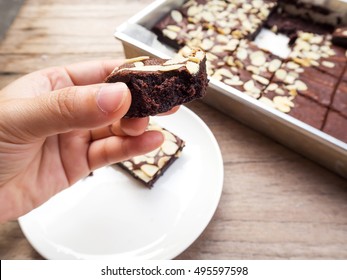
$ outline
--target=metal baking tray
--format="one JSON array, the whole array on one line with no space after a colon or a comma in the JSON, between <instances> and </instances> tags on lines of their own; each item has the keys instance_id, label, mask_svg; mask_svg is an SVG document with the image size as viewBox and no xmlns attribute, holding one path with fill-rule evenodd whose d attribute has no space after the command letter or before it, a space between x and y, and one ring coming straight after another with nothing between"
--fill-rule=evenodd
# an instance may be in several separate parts
<instances>
[{"instance_id":1,"label":"metal baking tray","mask_svg":"<svg viewBox=\"0 0 347 280\"><path fill-rule=\"evenodd\" d=\"M279 142L329 169L347 179L347 144L290 116L264 105L259 101L250 97L236 89L214 79L210 79L207 95L202 101L212 106L260 132L269 136ZM114 35L118 39L122 42L126 58L146 55L163 58L172 58L176 51L158 41L156 35L150 30L159 19L171 10L180 6L185 1L181 0L157 0L140 12L118 27ZM334 1L330 0L329 3L334 6Z\"/></svg>"}]
</instances>

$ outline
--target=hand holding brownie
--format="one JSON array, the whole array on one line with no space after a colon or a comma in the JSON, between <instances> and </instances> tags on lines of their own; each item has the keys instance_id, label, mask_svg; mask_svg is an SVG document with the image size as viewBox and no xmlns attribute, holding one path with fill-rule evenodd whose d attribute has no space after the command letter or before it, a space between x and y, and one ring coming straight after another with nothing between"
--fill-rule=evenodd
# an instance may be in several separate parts
<instances>
[{"instance_id":1,"label":"hand holding brownie","mask_svg":"<svg viewBox=\"0 0 347 280\"><path fill-rule=\"evenodd\" d=\"M97 61L70 65L65 67L58 67L46 69L29 74L17 80L0 91L0 222L17 218L43 203L55 194L71 185L80 179L88 175L94 169L151 151L161 145L163 141L162 133L155 131L145 131L148 123L148 118L132 119L122 119L129 109L131 102L131 95L129 89L124 83L107 84L102 83L115 66L120 65L120 61Z\"/></svg>"}]
</instances>

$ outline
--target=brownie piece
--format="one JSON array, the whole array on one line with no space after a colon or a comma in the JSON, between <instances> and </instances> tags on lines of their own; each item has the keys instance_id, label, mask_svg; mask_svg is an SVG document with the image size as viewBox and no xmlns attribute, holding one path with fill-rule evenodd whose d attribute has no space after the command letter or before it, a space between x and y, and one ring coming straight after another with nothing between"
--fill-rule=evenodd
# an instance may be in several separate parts
<instances>
[{"instance_id":1,"label":"brownie piece","mask_svg":"<svg viewBox=\"0 0 347 280\"><path fill-rule=\"evenodd\" d=\"M338 139L347 143L347 118L336 112L332 110L329 110L323 129L323 131L332 136Z\"/></svg>"},{"instance_id":2,"label":"brownie piece","mask_svg":"<svg viewBox=\"0 0 347 280\"><path fill-rule=\"evenodd\" d=\"M342 26L344 27L339 27L335 29L332 35L332 42L336 45L343 46L341 47L347 48L347 26Z\"/></svg>"},{"instance_id":3,"label":"brownie piece","mask_svg":"<svg viewBox=\"0 0 347 280\"><path fill-rule=\"evenodd\" d=\"M204 52L200 50L193 50L185 56L180 55L170 60L151 58L145 56L131 59L121 66L116 68L106 79L106 83L125 82L129 88L132 96L132 102L130 108L124 117L131 118L138 118L157 114L165 112L178 105L189 102L197 98L201 98L205 95L208 83L206 71L206 60Z\"/></svg>"},{"instance_id":4,"label":"brownie piece","mask_svg":"<svg viewBox=\"0 0 347 280\"><path fill-rule=\"evenodd\" d=\"M185 145L185 142L175 134L160 126L154 123L150 123L148 129L151 130L157 130L162 132L165 138L164 143L157 149L151 152L144 155L134 157L128 160L121 162L117 164L132 176L139 181L149 188L153 187L153 184L157 181L159 177L163 175L166 170L171 166L174 161L180 157L181 152Z\"/></svg>"},{"instance_id":5,"label":"brownie piece","mask_svg":"<svg viewBox=\"0 0 347 280\"><path fill-rule=\"evenodd\" d=\"M304 67L310 67L312 66L337 78L341 76L347 61L345 54L345 49L333 45L331 41L331 35L321 35L313 33L298 31L298 37L294 43L292 52L290 54L290 58Z\"/></svg>"},{"instance_id":6,"label":"brownie piece","mask_svg":"<svg viewBox=\"0 0 347 280\"><path fill-rule=\"evenodd\" d=\"M308 98L299 94L298 93L296 85L287 85L282 82L273 82L265 89L262 96L259 100L265 104L274 108L293 117L310 125L318 129L322 128L327 110L327 108Z\"/></svg>"},{"instance_id":7,"label":"brownie piece","mask_svg":"<svg viewBox=\"0 0 347 280\"><path fill-rule=\"evenodd\" d=\"M341 77L347 63L346 49L337 46L331 45L330 47L331 51L329 56L323 57L320 59L319 64L317 67L318 69L331 75L337 78Z\"/></svg>"},{"instance_id":8,"label":"brownie piece","mask_svg":"<svg viewBox=\"0 0 347 280\"><path fill-rule=\"evenodd\" d=\"M282 82L295 88L299 94L308 97L324 106L330 106L335 87L338 81L338 79L317 69L313 67L303 67L299 64L293 61L289 61L281 65L280 69L276 71L272 82Z\"/></svg>"},{"instance_id":9,"label":"brownie piece","mask_svg":"<svg viewBox=\"0 0 347 280\"><path fill-rule=\"evenodd\" d=\"M309 18L301 18L297 16L293 16L281 9L277 9L276 11L271 14L265 23L264 26L269 29L276 33L282 33L286 35L294 41L297 36L297 32L300 31L313 33L320 34L328 34L332 32L333 28L329 25L319 24L314 22Z\"/></svg>"},{"instance_id":10,"label":"brownie piece","mask_svg":"<svg viewBox=\"0 0 347 280\"><path fill-rule=\"evenodd\" d=\"M228 1L199 1L191 0L184 3L182 7L172 11L161 19L154 25L153 30L158 36L159 40L176 48L182 47L185 45L192 47L201 47L202 40L206 38L206 32L213 32L224 35L229 35L233 38L238 39L247 38L253 40L271 11L276 7L278 1L264 0L250 0Z\"/></svg>"},{"instance_id":11,"label":"brownie piece","mask_svg":"<svg viewBox=\"0 0 347 280\"><path fill-rule=\"evenodd\" d=\"M332 101L331 108L332 108L337 111L342 115L345 117L347 117L347 81L341 81L338 86ZM347 131L347 126L346 129Z\"/></svg>"}]
</instances>

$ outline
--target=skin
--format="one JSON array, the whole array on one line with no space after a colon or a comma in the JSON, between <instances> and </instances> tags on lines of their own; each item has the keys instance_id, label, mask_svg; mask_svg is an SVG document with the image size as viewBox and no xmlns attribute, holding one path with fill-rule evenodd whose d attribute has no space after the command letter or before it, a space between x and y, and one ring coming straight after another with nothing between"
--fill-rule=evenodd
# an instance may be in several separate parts
<instances>
[{"instance_id":1,"label":"skin","mask_svg":"<svg viewBox=\"0 0 347 280\"><path fill-rule=\"evenodd\" d=\"M106 77L121 61L109 60L80 63L62 67L49 68L29 74L15 81L0 91L0 223L17 218L42 204L55 194L70 186L97 168L124 160L137 155L143 154L155 149L161 145L164 139L162 134L157 131L146 131L149 119L145 118L137 119L122 119L131 104L131 94L124 83L108 84L102 83ZM175 108L168 113L174 112L179 108Z\"/></svg>"}]
</instances>

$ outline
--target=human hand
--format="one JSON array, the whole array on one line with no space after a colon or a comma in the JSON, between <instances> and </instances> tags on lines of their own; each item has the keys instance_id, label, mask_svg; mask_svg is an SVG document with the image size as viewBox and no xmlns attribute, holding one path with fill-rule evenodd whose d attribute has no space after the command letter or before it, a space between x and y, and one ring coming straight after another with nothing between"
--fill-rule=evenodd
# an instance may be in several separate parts
<instances>
[{"instance_id":1,"label":"human hand","mask_svg":"<svg viewBox=\"0 0 347 280\"><path fill-rule=\"evenodd\" d=\"M60 191L68 187L94 170L100 167L118 162L134 156L146 153L160 146L164 140L162 134L156 131L145 131L148 123L148 118L136 119L122 119L131 104L131 94L124 83L108 84L101 83L116 66L120 65L120 61L101 61L75 64L64 67L51 68L31 73L17 80L0 91L0 222L17 218L38 206Z\"/></svg>"}]
</instances>

